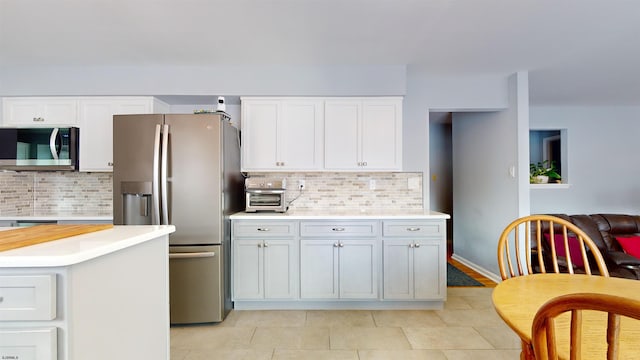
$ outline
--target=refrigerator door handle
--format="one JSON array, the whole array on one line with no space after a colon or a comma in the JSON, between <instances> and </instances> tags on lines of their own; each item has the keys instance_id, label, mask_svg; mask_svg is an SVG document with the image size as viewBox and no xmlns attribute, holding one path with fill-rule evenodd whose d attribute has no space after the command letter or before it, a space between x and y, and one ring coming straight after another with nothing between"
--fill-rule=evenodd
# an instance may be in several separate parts
<instances>
[{"instance_id":1,"label":"refrigerator door handle","mask_svg":"<svg viewBox=\"0 0 640 360\"><path fill-rule=\"evenodd\" d=\"M162 196L161 200L162 206L162 224L167 225L169 224L168 213L168 186L167 177L168 157L169 125L165 124L163 127L162 150L161 154L162 158L161 163L161 192Z\"/></svg>"},{"instance_id":2,"label":"refrigerator door handle","mask_svg":"<svg viewBox=\"0 0 640 360\"><path fill-rule=\"evenodd\" d=\"M214 252L197 252L193 253L170 253L169 256L170 259L179 259L198 258L202 258L213 257L217 254Z\"/></svg>"},{"instance_id":3,"label":"refrigerator door handle","mask_svg":"<svg viewBox=\"0 0 640 360\"><path fill-rule=\"evenodd\" d=\"M152 199L153 204L152 217L152 224L158 225L162 223L160 223L160 190L159 186L160 174L160 141L161 125L156 123L154 142L153 157L153 171L152 190L153 194Z\"/></svg>"}]
</instances>

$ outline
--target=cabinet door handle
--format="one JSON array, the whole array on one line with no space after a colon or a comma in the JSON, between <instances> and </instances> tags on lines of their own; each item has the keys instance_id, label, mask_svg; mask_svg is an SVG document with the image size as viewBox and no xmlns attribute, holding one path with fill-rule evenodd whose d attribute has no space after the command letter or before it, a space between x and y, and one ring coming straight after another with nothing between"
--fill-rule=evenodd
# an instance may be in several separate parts
<instances>
[{"instance_id":1,"label":"cabinet door handle","mask_svg":"<svg viewBox=\"0 0 640 360\"><path fill-rule=\"evenodd\" d=\"M258 248L262 248L262 243L258 243L257 246Z\"/></svg>"},{"instance_id":2,"label":"cabinet door handle","mask_svg":"<svg viewBox=\"0 0 640 360\"><path fill-rule=\"evenodd\" d=\"M335 247L339 247L339 242L338 244L337 242L332 245Z\"/></svg>"},{"instance_id":3,"label":"cabinet door handle","mask_svg":"<svg viewBox=\"0 0 640 360\"><path fill-rule=\"evenodd\" d=\"M107 165L111 167L115 164L112 162L108 162Z\"/></svg>"},{"instance_id":4,"label":"cabinet door handle","mask_svg":"<svg viewBox=\"0 0 640 360\"><path fill-rule=\"evenodd\" d=\"M418 227L408 227L410 228L406 228L406 230L412 232L418 231L422 228Z\"/></svg>"},{"instance_id":5,"label":"cabinet door handle","mask_svg":"<svg viewBox=\"0 0 640 360\"><path fill-rule=\"evenodd\" d=\"M345 228L339 227L337 228L332 228L332 231L337 232L341 232L345 230Z\"/></svg>"},{"instance_id":6,"label":"cabinet door handle","mask_svg":"<svg viewBox=\"0 0 640 360\"><path fill-rule=\"evenodd\" d=\"M409 243L409 248L414 248L414 244L412 242L410 245Z\"/></svg>"},{"instance_id":7,"label":"cabinet door handle","mask_svg":"<svg viewBox=\"0 0 640 360\"><path fill-rule=\"evenodd\" d=\"M33 120L35 122L44 122L45 120L44 118L40 117L34 117Z\"/></svg>"},{"instance_id":8,"label":"cabinet door handle","mask_svg":"<svg viewBox=\"0 0 640 360\"><path fill-rule=\"evenodd\" d=\"M420 243L416 243L415 246L417 248L421 247L420 246Z\"/></svg>"},{"instance_id":9,"label":"cabinet door handle","mask_svg":"<svg viewBox=\"0 0 640 360\"><path fill-rule=\"evenodd\" d=\"M363 166L367 167L365 166L367 166L367 162L363 162L362 165Z\"/></svg>"},{"instance_id":10,"label":"cabinet door handle","mask_svg":"<svg viewBox=\"0 0 640 360\"><path fill-rule=\"evenodd\" d=\"M344 245L343 243L339 243L339 247L341 248L345 246Z\"/></svg>"},{"instance_id":11,"label":"cabinet door handle","mask_svg":"<svg viewBox=\"0 0 640 360\"><path fill-rule=\"evenodd\" d=\"M257 231L266 232L270 231L270 229L268 228L257 228Z\"/></svg>"},{"instance_id":12,"label":"cabinet door handle","mask_svg":"<svg viewBox=\"0 0 640 360\"><path fill-rule=\"evenodd\" d=\"M267 242L264 242L264 246L265 248L269 246Z\"/></svg>"}]
</instances>

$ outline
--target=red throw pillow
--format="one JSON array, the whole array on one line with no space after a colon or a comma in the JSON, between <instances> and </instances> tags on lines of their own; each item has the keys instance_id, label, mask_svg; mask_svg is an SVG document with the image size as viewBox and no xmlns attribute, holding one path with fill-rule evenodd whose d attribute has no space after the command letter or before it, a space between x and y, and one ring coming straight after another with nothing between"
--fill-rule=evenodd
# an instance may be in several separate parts
<instances>
[{"instance_id":1,"label":"red throw pillow","mask_svg":"<svg viewBox=\"0 0 640 360\"><path fill-rule=\"evenodd\" d=\"M579 240L574 236L568 236L569 251L571 256L571 260L574 265L578 267L584 267L584 259L583 261ZM556 256L566 257L564 242L564 234L554 234L554 239L556 251ZM544 234L545 238L549 241L550 234Z\"/></svg>"},{"instance_id":2,"label":"red throw pillow","mask_svg":"<svg viewBox=\"0 0 640 360\"><path fill-rule=\"evenodd\" d=\"M621 246L623 248L624 252L640 259L640 236L620 236L615 238Z\"/></svg>"}]
</instances>

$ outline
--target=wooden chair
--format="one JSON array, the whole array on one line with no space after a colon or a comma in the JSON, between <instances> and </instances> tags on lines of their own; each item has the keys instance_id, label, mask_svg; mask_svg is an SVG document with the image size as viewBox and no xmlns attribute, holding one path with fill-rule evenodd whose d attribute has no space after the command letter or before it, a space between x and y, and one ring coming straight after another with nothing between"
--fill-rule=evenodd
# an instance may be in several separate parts
<instances>
[{"instance_id":1,"label":"wooden chair","mask_svg":"<svg viewBox=\"0 0 640 360\"><path fill-rule=\"evenodd\" d=\"M586 233L570 222L558 217L547 215L530 215L515 220L506 227L499 238L498 249L498 263L502 279L539 272L544 273L551 271L556 273L565 272L573 274L575 270L579 268L587 274L592 275L591 265L589 261L588 252L590 252L598 268L599 275L608 277L609 273L604 259L598 248L593 241ZM527 268L525 273L522 260L525 260ZM532 252L532 244L535 245L536 252ZM551 264L548 263L545 259L551 259ZM534 261L537 265L534 272ZM547 265L553 268L547 270ZM524 254L520 251L524 248ZM544 252L548 252L547 257Z\"/></svg>"},{"instance_id":2,"label":"wooden chair","mask_svg":"<svg viewBox=\"0 0 640 360\"><path fill-rule=\"evenodd\" d=\"M556 317L566 312L571 313L569 359L582 359L581 351L582 347L581 340L598 341L593 336L583 335L582 322L582 310L593 310L608 313L606 320L606 339L601 340L606 342L607 356L608 360L618 359L619 353L620 316L623 316L640 320L640 301L604 294L579 293L560 296L553 299L544 304L535 315L532 327L532 342L534 350L535 360L558 360L558 353L554 321ZM594 330L594 326L590 326L586 331ZM603 317L603 327L605 321Z\"/></svg>"}]
</instances>

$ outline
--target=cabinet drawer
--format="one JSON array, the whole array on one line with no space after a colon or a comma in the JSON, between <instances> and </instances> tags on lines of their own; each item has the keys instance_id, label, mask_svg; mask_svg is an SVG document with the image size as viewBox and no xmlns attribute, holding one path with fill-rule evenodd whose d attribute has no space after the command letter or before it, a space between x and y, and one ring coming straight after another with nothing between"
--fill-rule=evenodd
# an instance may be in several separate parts
<instances>
[{"instance_id":1,"label":"cabinet drawer","mask_svg":"<svg viewBox=\"0 0 640 360\"><path fill-rule=\"evenodd\" d=\"M419 237L430 236L440 236L444 235L444 221L383 221L383 236Z\"/></svg>"},{"instance_id":2,"label":"cabinet drawer","mask_svg":"<svg viewBox=\"0 0 640 360\"><path fill-rule=\"evenodd\" d=\"M0 276L0 321L19 320L51 320L56 318L56 279L55 275L17 275L15 276Z\"/></svg>"},{"instance_id":3,"label":"cabinet drawer","mask_svg":"<svg viewBox=\"0 0 640 360\"><path fill-rule=\"evenodd\" d=\"M301 236L312 237L314 236L319 237L345 236L354 237L371 237L377 235L377 222L372 221L370 222L302 222L300 226Z\"/></svg>"},{"instance_id":4,"label":"cabinet drawer","mask_svg":"<svg viewBox=\"0 0 640 360\"><path fill-rule=\"evenodd\" d=\"M234 221L233 228L234 232L234 236L239 237L287 237L295 235L295 222L287 221L266 221L256 222Z\"/></svg>"},{"instance_id":5,"label":"cabinet drawer","mask_svg":"<svg viewBox=\"0 0 640 360\"><path fill-rule=\"evenodd\" d=\"M0 328L0 359L32 359L53 360L57 359L57 330L54 326L44 328Z\"/></svg>"}]
</instances>

